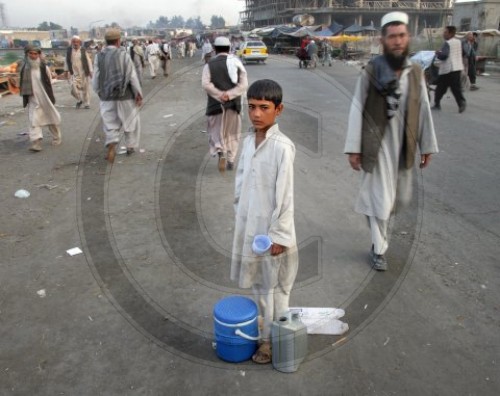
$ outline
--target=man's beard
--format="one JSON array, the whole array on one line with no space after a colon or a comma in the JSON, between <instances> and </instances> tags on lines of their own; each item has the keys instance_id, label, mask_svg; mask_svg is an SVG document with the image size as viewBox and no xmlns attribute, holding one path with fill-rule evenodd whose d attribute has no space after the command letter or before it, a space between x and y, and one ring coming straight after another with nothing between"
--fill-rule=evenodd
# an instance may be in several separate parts
<instances>
[{"instance_id":1,"label":"man's beard","mask_svg":"<svg viewBox=\"0 0 500 396\"><path fill-rule=\"evenodd\" d=\"M384 46L384 55L390 67L394 70L401 70L404 63L409 53L409 49L407 46L401 55L396 55L392 53Z\"/></svg>"},{"instance_id":2,"label":"man's beard","mask_svg":"<svg viewBox=\"0 0 500 396\"><path fill-rule=\"evenodd\" d=\"M28 61L31 67L34 68L40 67L40 59L38 58L34 60L33 59L29 59Z\"/></svg>"}]
</instances>

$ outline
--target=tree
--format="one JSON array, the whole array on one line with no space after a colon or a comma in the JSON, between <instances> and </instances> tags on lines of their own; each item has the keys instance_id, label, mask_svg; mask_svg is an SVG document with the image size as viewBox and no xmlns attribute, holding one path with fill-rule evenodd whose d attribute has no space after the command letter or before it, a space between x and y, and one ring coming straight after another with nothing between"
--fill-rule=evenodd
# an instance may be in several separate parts
<instances>
[{"instance_id":1,"label":"tree","mask_svg":"<svg viewBox=\"0 0 500 396\"><path fill-rule=\"evenodd\" d=\"M175 28L182 28L185 26L185 22L183 17L181 16L174 16L170 21L170 26L168 27Z\"/></svg>"},{"instance_id":2,"label":"tree","mask_svg":"<svg viewBox=\"0 0 500 396\"><path fill-rule=\"evenodd\" d=\"M116 22L112 22L111 24L106 24L105 23L104 28L114 28L121 29L120 25Z\"/></svg>"},{"instance_id":3,"label":"tree","mask_svg":"<svg viewBox=\"0 0 500 396\"><path fill-rule=\"evenodd\" d=\"M211 27L214 28L224 28L225 26L225 21L223 17L221 16L212 15L211 20Z\"/></svg>"},{"instance_id":4,"label":"tree","mask_svg":"<svg viewBox=\"0 0 500 396\"><path fill-rule=\"evenodd\" d=\"M37 30L42 31L58 30L62 30L64 28L60 25L56 24L52 22L44 22L40 24L39 25L37 29Z\"/></svg>"},{"instance_id":5,"label":"tree","mask_svg":"<svg viewBox=\"0 0 500 396\"><path fill-rule=\"evenodd\" d=\"M187 28L195 30L203 30L204 26L202 22L200 17L198 16L196 19L190 18L187 20L185 25L186 27Z\"/></svg>"}]
</instances>

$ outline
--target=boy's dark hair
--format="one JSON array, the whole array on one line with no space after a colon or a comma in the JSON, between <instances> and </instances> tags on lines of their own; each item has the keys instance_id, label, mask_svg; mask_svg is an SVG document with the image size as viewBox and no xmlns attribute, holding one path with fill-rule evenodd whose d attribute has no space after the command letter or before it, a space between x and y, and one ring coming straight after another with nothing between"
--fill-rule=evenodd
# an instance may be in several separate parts
<instances>
[{"instance_id":1,"label":"boy's dark hair","mask_svg":"<svg viewBox=\"0 0 500 396\"><path fill-rule=\"evenodd\" d=\"M445 28L452 37L455 36L456 32L456 27L451 25L452 26L446 26Z\"/></svg>"},{"instance_id":2,"label":"boy's dark hair","mask_svg":"<svg viewBox=\"0 0 500 396\"><path fill-rule=\"evenodd\" d=\"M282 103L283 94L281 86L273 80L267 79L261 79L263 80L258 80L251 84L247 92L247 99L266 100L273 102L276 107Z\"/></svg>"}]
</instances>

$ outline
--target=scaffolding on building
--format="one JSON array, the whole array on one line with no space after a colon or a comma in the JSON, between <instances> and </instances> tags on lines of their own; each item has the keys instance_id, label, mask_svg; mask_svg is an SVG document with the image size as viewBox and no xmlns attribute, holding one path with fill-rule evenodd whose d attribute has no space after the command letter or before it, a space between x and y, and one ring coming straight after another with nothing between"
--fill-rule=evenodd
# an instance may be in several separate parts
<instances>
[{"instance_id":1,"label":"scaffolding on building","mask_svg":"<svg viewBox=\"0 0 500 396\"><path fill-rule=\"evenodd\" d=\"M334 21L347 25L355 23L360 25L372 23L376 20L379 21L384 14L391 11L402 10L410 15L410 25L416 31L423 27L440 27L447 23L452 13L452 0L411 0L401 1L397 0L377 1L355 0L245 0L245 10L241 12L240 19L245 29L250 29L267 26L290 24L294 16L304 14L313 15L317 24L329 25Z\"/></svg>"}]
</instances>

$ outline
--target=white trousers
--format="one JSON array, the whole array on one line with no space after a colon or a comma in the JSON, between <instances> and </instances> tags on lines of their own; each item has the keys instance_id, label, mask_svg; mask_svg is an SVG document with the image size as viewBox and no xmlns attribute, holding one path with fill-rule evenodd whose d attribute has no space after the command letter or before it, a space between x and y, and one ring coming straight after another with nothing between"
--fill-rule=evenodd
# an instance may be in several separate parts
<instances>
[{"instance_id":1,"label":"white trousers","mask_svg":"<svg viewBox=\"0 0 500 396\"><path fill-rule=\"evenodd\" d=\"M374 248L374 253L376 254L383 255L388 248L388 232L389 220L381 220L374 216L367 216L368 221L371 233L371 237Z\"/></svg>"},{"instance_id":2,"label":"white trousers","mask_svg":"<svg viewBox=\"0 0 500 396\"><path fill-rule=\"evenodd\" d=\"M159 57L155 55L151 55L148 59L150 72L151 77L155 77L156 75L156 73L160 66L160 61Z\"/></svg>"},{"instance_id":3,"label":"white trousers","mask_svg":"<svg viewBox=\"0 0 500 396\"><path fill-rule=\"evenodd\" d=\"M35 126L37 127L30 126L29 131L29 138L31 142L35 141L39 139L43 139L43 135L42 128L41 126ZM60 125L51 124L46 126L48 127L48 128L51 133L53 138L56 138L61 135L60 129Z\"/></svg>"},{"instance_id":4,"label":"white trousers","mask_svg":"<svg viewBox=\"0 0 500 396\"><path fill-rule=\"evenodd\" d=\"M267 289L266 287L256 284L252 288L255 298L258 305L260 314L263 318L263 325L261 335L261 341L269 341L271 336L271 329L272 323L289 310L290 291L291 287L287 290L280 285L272 289Z\"/></svg>"},{"instance_id":5,"label":"white trousers","mask_svg":"<svg viewBox=\"0 0 500 396\"><path fill-rule=\"evenodd\" d=\"M83 102L83 106L90 106L90 86L91 78L84 76L79 76L77 77L73 75L71 81L71 95L79 102Z\"/></svg>"},{"instance_id":6,"label":"white trousers","mask_svg":"<svg viewBox=\"0 0 500 396\"><path fill-rule=\"evenodd\" d=\"M241 135L241 115L235 111L230 109L224 111L222 114L207 116L207 128L209 143L210 155L215 156L218 152L222 152L226 157L228 162L234 162L237 154Z\"/></svg>"},{"instance_id":7,"label":"white trousers","mask_svg":"<svg viewBox=\"0 0 500 396\"><path fill-rule=\"evenodd\" d=\"M140 117L139 113L140 109L135 104L135 102L132 98L128 100L106 101L100 101L100 111L103 123L103 130L105 134L105 144L106 146L112 143L119 143L121 139L121 131L123 130L125 137L125 143L128 148L134 148L138 147L140 138Z\"/></svg>"},{"instance_id":8,"label":"white trousers","mask_svg":"<svg viewBox=\"0 0 500 396\"><path fill-rule=\"evenodd\" d=\"M298 249L295 247L286 250L286 252L272 260L272 262L263 262L264 271L264 275L261 283L253 283L252 289L261 315L263 319L263 325L260 338L264 341L269 341L271 334L271 329L272 323L289 310L289 306L290 294L294 284L298 270Z\"/></svg>"}]
</instances>

